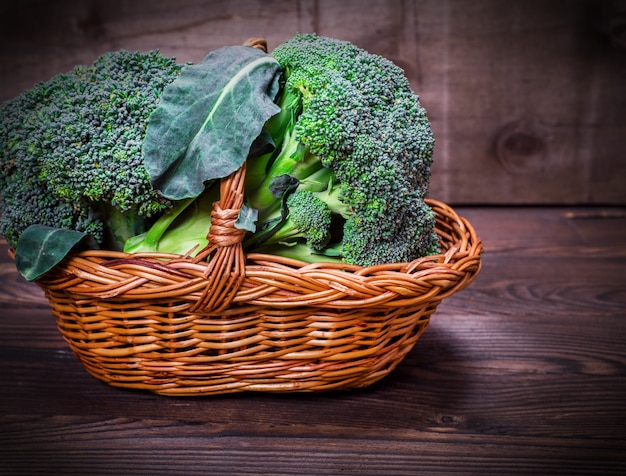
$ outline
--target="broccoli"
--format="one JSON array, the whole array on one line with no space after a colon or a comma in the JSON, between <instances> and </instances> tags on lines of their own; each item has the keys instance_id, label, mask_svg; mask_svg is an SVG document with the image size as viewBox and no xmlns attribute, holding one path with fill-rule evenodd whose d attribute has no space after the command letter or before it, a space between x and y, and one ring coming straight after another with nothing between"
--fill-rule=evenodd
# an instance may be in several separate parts
<instances>
[{"instance_id":1,"label":"broccoli","mask_svg":"<svg viewBox=\"0 0 626 476\"><path fill-rule=\"evenodd\" d=\"M310 34L298 35L275 48L272 53L283 69L284 81L278 103L282 111L267 122L264 132L273 138L276 147L274 151L248 161L247 201L259 210L259 226L263 231L276 214L276 193L272 191L272 184L286 173L298 181L302 188L324 190L326 182L335 182L329 188L340 190L332 194L335 216L344 219L341 235L329 241L329 251L350 263L366 266L390 262L402 262L438 252L438 240L434 230L434 213L424 202L428 189L434 142L433 135L425 112L402 70L387 59L367 52L348 42ZM324 253L323 248L311 251L299 245L302 256L291 255L309 261ZM274 232L281 236L280 227L273 227ZM281 250L274 246L273 253L282 254ZM344 205L337 210L337 200Z\"/></svg>"},{"instance_id":2,"label":"broccoli","mask_svg":"<svg viewBox=\"0 0 626 476\"><path fill-rule=\"evenodd\" d=\"M257 211L256 229L243 240L246 252L266 252L311 261L323 257L366 266L390 262L401 262L438 252L438 239L434 231L434 214L424 201L428 188L434 141L426 114L402 70L387 59L369 53L348 42L308 34L298 35L277 47L272 53L281 68L282 76L277 98L278 112L267 120L257 142L270 146L268 151L250 153L246 160L245 205ZM198 229L193 237L185 220L196 220L197 213L176 213L156 222L153 230L127 242L126 251L175 250L164 244L184 239L202 246L206 242L205 229ZM181 211L194 200L174 208ZM203 205L195 204L193 210L202 210ZM320 200L326 205L320 213Z\"/></svg>"},{"instance_id":3,"label":"broccoli","mask_svg":"<svg viewBox=\"0 0 626 476\"><path fill-rule=\"evenodd\" d=\"M145 221L172 206L172 202L154 190L142 162L141 148L149 115L156 105L165 86L178 77L182 66L156 51L145 53L119 51L103 54L91 66L77 66L73 70L36 85L30 90L0 106L0 151L2 216L0 220L0 231L14 248L23 231L33 224L80 231L92 235L104 248L121 249L126 239L144 230Z\"/></svg>"},{"instance_id":4,"label":"broccoli","mask_svg":"<svg viewBox=\"0 0 626 476\"><path fill-rule=\"evenodd\" d=\"M198 65L183 66L155 51L144 54L121 51L104 54L89 66L79 66L65 74L61 74L0 105L0 231L14 248L25 230L35 224L90 234L103 248L131 252L155 251L183 254L206 247L212 211L221 179L245 164L244 206L235 226L248 231L243 244L245 252L266 252L308 261L338 261L365 266L406 261L439 252L433 212L425 202L435 141L425 112L402 70L390 61L347 42L311 34L297 35L268 53L246 46L224 48L211 53ZM38 277L47 270L35 268L29 275ZM54 258L59 259L69 250L62 249ZM45 247L45 235L35 242Z\"/></svg>"},{"instance_id":5,"label":"broccoli","mask_svg":"<svg viewBox=\"0 0 626 476\"><path fill-rule=\"evenodd\" d=\"M313 251L320 251L329 243L331 236L331 211L328 205L320 198L313 193L305 189L298 189L287 197L285 202L288 212L284 217L278 215L275 219L279 225L277 231L271 233L270 238L264 241L265 246L278 243L290 246L297 244L299 240L303 240Z\"/></svg>"}]
</instances>

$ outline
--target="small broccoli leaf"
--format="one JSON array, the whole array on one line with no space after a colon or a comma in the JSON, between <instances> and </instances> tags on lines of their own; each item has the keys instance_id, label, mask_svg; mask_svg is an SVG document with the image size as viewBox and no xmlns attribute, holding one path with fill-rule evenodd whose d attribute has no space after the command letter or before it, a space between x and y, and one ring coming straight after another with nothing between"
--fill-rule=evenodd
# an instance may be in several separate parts
<instances>
[{"instance_id":1,"label":"small broccoli leaf","mask_svg":"<svg viewBox=\"0 0 626 476\"><path fill-rule=\"evenodd\" d=\"M256 222L258 218L258 210L247 206L243 204L239 212L238 217L235 223L235 228L242 230L249 231L254 233L256 230Z\"/></svg>"},{"instance_id":2,"label":"small broccoli leaf","mask_svg":"<svg viewBox=\"0 0 626 476\"><path fill-rule=\"evenodd\" d=\"M207 182L227 176L241 167L251 150L251 146L260 135L266 121L281 110L274 102L279 89L280 66L272 56L256 48L245 46L229 46L213 51L200 64L185 66L178 78L165 88L159 104L150 116L143 146L144 163L154 187L168 197L175 200L196 197L203 191Z\"/></svg>"},{"instance_id":3,"label":"small broccoli leaf","mask_svg":"<svg viewBox=\"0 0 626 476\"><path fill-rule=\"evenodd\" d=\"M30 225L21 235L17 245L14 259L17 270L27 281L32 281L41 277L59 263L80 243L84 243L91 248L97 247L92 237L85 233L71 230L55 228L42 225Z\"/></svg>"},{"instance_id":4,"label":"small broccoli leaf","mask_svg":"<svg viewBox=\"0 0 626 476\"><path fill-rule=\"evenodd\" d=\"M284 174L273 178L270 182L268 188L271 194L276 198L285 197L292 193L296 190L300 183L298 179L288 174Z\"/></svg>"},{"instance_id":5,"label":"small broccoli leaf","mask_svg":"<svg viewBox=\"0 0 626 476\"><path fill-rule=\"evenodd\" d=\"M267 131L263 130L259 136L255 139L251 146L249 154L247 159L253 158L257 158L263 155L271 152L275 150L276 145L271 135Z\"/></svg>"}]
</instances>

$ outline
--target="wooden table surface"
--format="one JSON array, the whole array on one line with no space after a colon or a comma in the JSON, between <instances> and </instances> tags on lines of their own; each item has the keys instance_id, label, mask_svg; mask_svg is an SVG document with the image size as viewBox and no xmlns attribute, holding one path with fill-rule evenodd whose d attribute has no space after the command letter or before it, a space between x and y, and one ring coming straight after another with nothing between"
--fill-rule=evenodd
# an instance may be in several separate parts
<instances>
[{"instance_id":1,"label":"wooden table surface","mask_svg":"<svg viewBox=\"0 0 626 476\"><path fill-rule=\"evenodd\" d=\"M64 343L40 289L24 281L15 271L2 246L0 270L0 474L103 474L136 475L168 474L343 475L484 474L577 475L626 474L626 208L457 208L475 227L485 246L482 272L472 286L443 302L425 334L393 373L375 385L359 391L316 394L268 394L246 393L214 397L169 397L110 387L87 374Z\"/></svg>"}]
</instances>

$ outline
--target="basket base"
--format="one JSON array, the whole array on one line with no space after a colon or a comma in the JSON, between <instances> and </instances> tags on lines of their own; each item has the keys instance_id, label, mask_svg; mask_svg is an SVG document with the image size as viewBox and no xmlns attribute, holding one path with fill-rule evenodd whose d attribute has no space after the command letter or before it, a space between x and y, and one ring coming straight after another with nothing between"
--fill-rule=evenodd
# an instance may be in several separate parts
<instances>
[{"instance_id":1,"label":"basket base","mask_svg":"<svg viewBox=\"0 0 626 476\"><path fill-rule=\"evenodd\" d=\"M57 322L60 332L86 370L95 378L115 387L146 390L160 395L179 396L214 395L247 391L268 392L318 392L353 389L366 387L384 378L401 362L427 328L435 306L423 306L416 309L401 309L366 315L352 311L318 312L310 314L304 321L308 322L307 333L289 331L289 322L283 322L279 329L268 330L277 316L267 315L260 316L258 311L246 316L232 316L221 318L220 325L233 328L234 333L243 333L241 324L265 321L265 330L255 327L245 334L264 336L258 343L235 346L232 339L224 345L207 343L206 335L199 347L191 348L183 346L155 349L149 344L142 344L111 347L111 341L132 340L130 336L123 338L112 322L108 328L94 329L89 319L57 314ZM194 335L215 325L215 320L199 318L193 321L187 330L195 328ZM86 336L100 333L100 344ZM138 322L130 325L126 326L138 332ZM302 321L302 315L296 313L296 318ZM142 317L143 327L148 323Z\"/></svg>"}]
</instances>

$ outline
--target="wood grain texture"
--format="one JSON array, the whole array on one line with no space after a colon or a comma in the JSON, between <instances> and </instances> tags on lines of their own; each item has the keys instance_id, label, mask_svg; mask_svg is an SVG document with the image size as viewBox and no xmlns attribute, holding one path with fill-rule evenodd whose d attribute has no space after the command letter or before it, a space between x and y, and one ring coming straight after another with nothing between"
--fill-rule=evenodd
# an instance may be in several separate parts
<instances>
[{"instance_id":1,"label":"wood grain texture","mask_svg":"<svg viewBox=\"0 0 626 476\"><path fill-rule=\"evenodd\" d=\"M626 93L622 83L626 73L626 41L622 38L626 17L625 0L518 0L503 2L496 0L289 0L134 0L65 0L59 1L23 0L0 4L0 100L6 100L52 75L69 70L73 65L88 63L104 52L121 48L141 51L158 49L182 62L201 60L207 52L228 44L238 44L251 36L265 36L271 48L299 32L313 32L353 42L369 51L386 56L402 66L429 113L437 141L430 196L452 204L625 204L626 190L622 183L626 174Z\"/></svg>"},{"instance_id":2,"label":"wood grain texture","mask_svg":"<svg viewBox=\"0 0 626 476\"><path fill-rule=\"evenodd\" d=\"M391 475L437 474L620 475L626 471L626 350L626 251L626 208L501 208L460 208L459 213L469 219L485 243L483 270L474 285L444 301L433 317L430 327L395 371L382 381L364 390L313 394L272 394L250 393L204 398L175 398L110 387L88 376L60 337L50 312L41 301L38 287L24 282L0 249L0 308L0 474L144 474Z\"/></svg>"}]
</instances>

